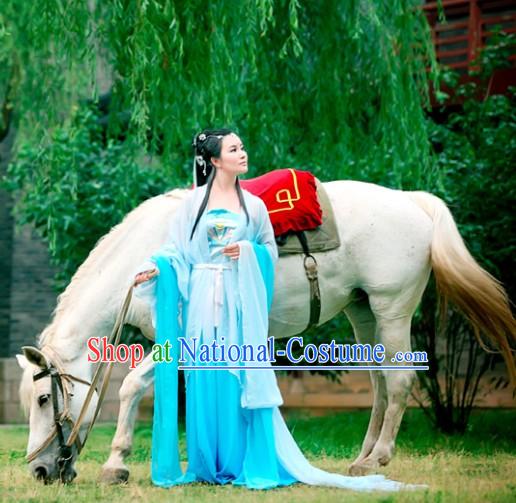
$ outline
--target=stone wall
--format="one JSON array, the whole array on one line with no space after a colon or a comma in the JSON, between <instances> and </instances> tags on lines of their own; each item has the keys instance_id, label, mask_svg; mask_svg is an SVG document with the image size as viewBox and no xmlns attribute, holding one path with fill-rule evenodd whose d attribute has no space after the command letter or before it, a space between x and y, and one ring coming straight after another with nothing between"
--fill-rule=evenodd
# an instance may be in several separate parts
<instances>
[{"instance_id":1,"label":"stone wall","mask_svg":"<svg viewBox=\"0 0 516 503\"><path fill-rule=\"evenodd\" d=\"M22 374L22 370L19 366L16 358L0 358L0 424L5 423L26 423L29 421L24 416L21 406L19 396L19 385ZM116 363L113 367L110 381L101 410L98 420L99 422L116 421L119 410L119 404L118 391L124 378L129 370L127 365ZM152 420L152 405L153 387L151 386L141 403L138 420Z\"/></svg>"},{"instance_id":2,"label":"stone wall","mask_svg":"<svg viewBox=\"0 0 516 503\"><path fill-rule=\"evenodd\" d=\"M372 392L367 371L353 371L343 376L341 384L330 381L323 376L311 375L307 372L300 372L300 377L278 375L278 382L284 401L282 410L305 409L316 415L340 409L371 408L372 402ZM22 372L15 358L0 359L0 423L26 423L27 421L22 412L19 400L18 390ZM118 391L128 370L128 364L115 364L103 406L98 421L116 421L119 409ZM499 370L485 377L481 386L483 390L477 395L476 407L515 407L514 401L509 390L489 391L487 384L492 376L501 375ZM153 385L144 396L139 406L138 420L150 421L152 419ZM412 397L409 401L409 407L418 407L417 403Z\"/></svg>"},{"instance_id":3,"label":"stone wall","mask_svg":"<svg viewBox=\"0 0 516 503\"><path fill-rule=\"evenodd\" d=\"M10 356L9 349L10 311L11 313L10 301L12 262L13 219L11 213L13 204L10 194L4 189L0 188L0 358ZM11 131L7 136L0 141L0 180L5 174L7 166L10 159L10 155L14 138L14 132Z\"/></svg>"},{"instance_id":4,"label":"stone wall","mask_svg":"<svg viewBox=\"0 0 516 503\"><path fill-rule=\"evenodd\" d=\"M8 348L10 357L20 352L20 348L24 345L35 345L36 339L42 331L50 322L56 303L57 293L53 288L54 268L50 266L47 244L43 242L35 233L30 226L25 226L16 230L13 237L10 307L9 341Z\"/></svg>"},{"instance_id":5,"label":"stone wall","mask_svg":"<svg viewBox=\"0 0 516 503\"><path fill-rule=\"evenodd\" d=\"M315 414L321 414L332 410L358 408L371 408L373 398L372 389L367 371L353 371L341 376L341 383L332 382L323 376L311 375L307 372L301 372L300 378L282 376L279 380L279 385L284 401L283 409L306 409ZM504 370L502 365L484 376L480 385L480 390L476 397L475 406L481 408L490 408L501 407L514 408L516 404L508 387L501 390L493 390L490 382L491 378L503 375ZM411 396L408 401L408 407L419 407L418 402ZM416 398L422 402L421 395L415 385L413 392Z\"/></svg>"}]
</instances>

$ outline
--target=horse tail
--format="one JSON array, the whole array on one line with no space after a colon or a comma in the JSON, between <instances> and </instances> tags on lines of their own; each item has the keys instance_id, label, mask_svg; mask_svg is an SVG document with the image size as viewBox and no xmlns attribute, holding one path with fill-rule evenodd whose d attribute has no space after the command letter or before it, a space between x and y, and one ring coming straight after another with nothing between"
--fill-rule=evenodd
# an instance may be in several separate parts
<instances>
[{"instance_id":1,"label":"horse tail","mask_svg":"<svg viewBox=\"0 0 516 503\"><path fill-rule=\"evenodd\" d=\"M508 295L499 281L476 262L466 247L451 213L445 203L435 195L420 190L406 193L416 204L428 214L433 221L433 236L431 246L431 262L441 306L440 313L441 325L445 319L448 300L452 301L471 323L476 338L483 349L489 352L481 337L481 333L500 350L504 358L512 387L516 390L516 367L510 342L516 339L516 321L512 314Z\"/></svg>"}]
</instances>

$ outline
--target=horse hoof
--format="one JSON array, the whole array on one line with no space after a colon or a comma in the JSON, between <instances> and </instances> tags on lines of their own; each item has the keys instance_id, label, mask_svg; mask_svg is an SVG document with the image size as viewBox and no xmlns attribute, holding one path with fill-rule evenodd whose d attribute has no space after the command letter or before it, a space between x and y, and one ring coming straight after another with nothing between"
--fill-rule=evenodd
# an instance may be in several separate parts
<instances>
[{"instance_id":1,"label":"horse hoof","mask_svg":"<svg viewBox=\"0 0 516 503\"><path fill-rule=\"evenodd\" d=\"M104 468L101 474L100 481L103 483L113 485L118 484L122 484L127 483L129 476L129 470L125 468Z\"/></svg>"},{"instance_id":2,"label":"horse hoof","mask_svg":"<svg viewBox=\"0 0 516 503\"><path fill-rule=\"evenodd\" d=\"M366 462L362 461L364 462L354 463L350 466L348 471L349 475L354 476L362 476L366 475L371 472L374 468L371 463Z\"/></svg>"}]
</instances>

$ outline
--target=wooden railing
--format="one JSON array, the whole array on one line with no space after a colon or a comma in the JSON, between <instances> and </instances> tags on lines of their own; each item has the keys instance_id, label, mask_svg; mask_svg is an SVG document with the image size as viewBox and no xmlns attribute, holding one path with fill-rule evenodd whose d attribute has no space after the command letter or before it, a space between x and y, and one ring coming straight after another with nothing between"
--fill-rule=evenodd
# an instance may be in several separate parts
<instances>
[{"instance_id":1,"label":"wooden railing","mask_svg":"<svg viewBox=\"0 0 516 503\"><path fill-rule=\"evenodd\" d=\"M442 4L447 22L441 23L438 19L438 5L436 1L427 2L423 7L432 28L432 35L436 50L438 61L454 69L467 69L481 48L485 46L487 38L492 35L492 27L499 24L506 33L516 33L516 2L509 0L443 0ZM516 53L509 58L516 63Z\"/></svg>"},{"instance_id":2,"label":"wooden railing","mask_svg":"<svg viewBox=\"0 0 516 503\"><path fill-rule=\"evenodd\" d=\"M432 36L436 51L437 61L457 71L461 76L461 82L472 80L468 75L468 70L477 70L473 63L480 50L485 46L488 39L493 33L493 26L500 25L505 33L516 33L516 2L512 0L443 0L442 4L446 22L439 22L438 1L428 1L422 7L426 14L432 30ZM497 93L504 92L509 85L516 85L516 54L512 54L509 58L512 64L510 69L497 72L490 87L490 93ZM432 102L435 102L432 92Z\"/></svg>"}]
</instances>

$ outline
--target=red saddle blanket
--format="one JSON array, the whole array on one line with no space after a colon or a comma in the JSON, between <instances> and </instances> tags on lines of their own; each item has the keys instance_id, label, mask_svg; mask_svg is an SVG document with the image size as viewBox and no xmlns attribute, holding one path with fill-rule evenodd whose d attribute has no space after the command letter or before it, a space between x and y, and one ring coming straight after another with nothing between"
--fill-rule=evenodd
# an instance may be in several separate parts
<instances>
[{"instance_id":1,"label":"red saddle blanket","mask_svg":"<svg viewBox=\"0 0 516 503\"><path fill-rule=\"evenodd\" d=\"M260 197L266 204L275 235L278 236L290 231L310 230L322 225L322 211L317 197L315 177L311 172L288 168L274 170L261 176L247 180L240 180L241 187Z\"/></svg>"}]
</instances>

